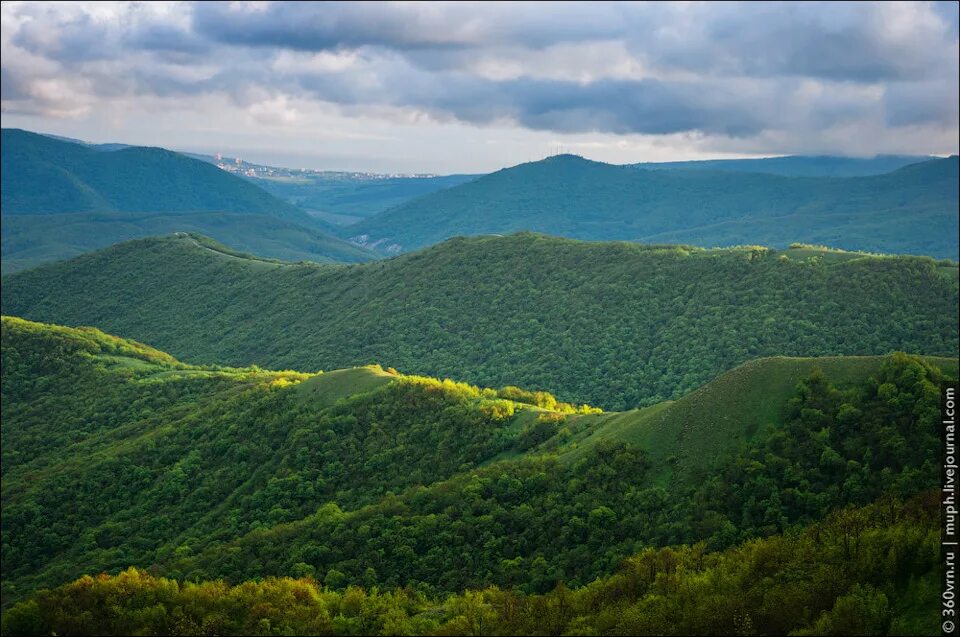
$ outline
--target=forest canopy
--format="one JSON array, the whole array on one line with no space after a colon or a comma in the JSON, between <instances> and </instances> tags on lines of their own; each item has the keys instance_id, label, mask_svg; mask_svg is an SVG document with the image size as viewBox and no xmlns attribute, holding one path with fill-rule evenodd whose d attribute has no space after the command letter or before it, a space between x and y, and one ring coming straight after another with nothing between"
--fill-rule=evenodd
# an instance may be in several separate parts
<instances>
[{"instance_id":1,"label":"forest canopy","mask_svg":"<svg viewBox=\"0 0 960 637\"><path fill-rule=\"evenodd\" d=\"M129 242L76 259L4 277L1 296L3 313L65 325L91 325L148 343L189 362L315 371L378 363L412 374L455 379L486 387L516 386L553 393L560 401L593 405L610 410L630 409L680 397L739 364L763 356L887 355L894 350L955 357L958 347L958 265L919 257L885 257L804 247L776 251L755 247L721 250L614 243L586 243L526 233L512 236L451 240L433 248L380 262L350 266L290 265L226 256L187 236Z\"/></svg>"}]
</instances>

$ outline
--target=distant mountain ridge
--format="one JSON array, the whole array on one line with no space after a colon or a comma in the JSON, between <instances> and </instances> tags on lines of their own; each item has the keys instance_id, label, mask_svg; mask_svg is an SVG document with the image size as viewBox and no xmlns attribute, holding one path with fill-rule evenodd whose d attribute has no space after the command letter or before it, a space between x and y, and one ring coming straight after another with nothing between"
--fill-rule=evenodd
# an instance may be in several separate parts
<instances>
[{"instance_id":1,"label":"distant mountain ridge","mask_svg":"<svg viewBox=\"0 0 960 637\"><path fill-rule=\"evenodd\" d=\"M746 172L690 170L649 170L599 163L571 155L561 155L504 169L459 186L424 196L347 227L344 231L357 241L389 253L413 250L459 235L499 234L527 230L580 239L691 243L704 247L751 244L784 247L791 242L819 243L847 249L958 258L958 164L956 156L908 165L890 173L864 177L787 177Z\"/></svg>"},{"instance_id":2,"label":"distant mountain ridge","mask_svg":"<svg viewBox=\"0 0 960 637\"><path fill-rule=\"evenodd\" d=\"M45 262L64 259L123 240L173 232L202 232L239 249L278 259L355 262L376 258L375 254L335 236L326 223L273 196L249 182L201 161L161 148L127 147L119 144L93 145L12 129L2 129L2 161L3 269L5 274Z\"/></svg>"},{"instance_id":3,"label":"distant mountain ridge","mask_svg":"<svg viewBox=\"0 0 960 637\"><path fill-rule=\"evenodd\" d=\"M660 162L641 162L633 164L636 168L651 170L718 170L728 172L750 172L779 175L789 177L849 177L868 176L888 173L908 165L930 160L937 157L918 155L879 155L867 158L834 156L802 156L795 155L758 158L738 159L718 159Z\"/></svg>"},{"instance_id":4,"label":"distant mountain ridge","mask_svg":"<svg viewBox=\"0 0 960 637\"><path fill-rule=\"evenodd\" d=\"M293 220L310 220L304 212L272 196L248 182L231 176L209 164L162 148L130 146L111 151L98 151L94 147L63 141L17 129L2 129L2 210L4 214L40 214L80 212L225 212L263 214Z\"/></svg>"}]
</instances>

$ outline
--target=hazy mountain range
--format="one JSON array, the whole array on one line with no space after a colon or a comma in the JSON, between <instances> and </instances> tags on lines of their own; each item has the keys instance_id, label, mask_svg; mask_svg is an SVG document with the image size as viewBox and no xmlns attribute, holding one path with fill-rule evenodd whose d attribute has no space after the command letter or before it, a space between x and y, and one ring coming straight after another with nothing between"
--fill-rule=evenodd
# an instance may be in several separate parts
<instances>
[{"instance_id":1,"label":"hazy mountain range","mask_svg":"<svg viewBox=\"0 0 960 637\"><path fill-rule=\"evenodd\" d=\"M172 232L195 232L210 236L241 251L288 260L356 262L424 247L457 235L502 234L526 229L579 239L691 244L706 247L753 244L781 247L800 242L875 252L957 257L958 201L958 160L885 155L868 159L832 157L789 157L613 166L565 154L509 168L484 176L462 175L404 177L299 171L256 165L231 173L211 165L215 158L196 159L161 149L109 144L97 145L8 129L3 130L3 268L9 273L43 262L62 259L123 240Z\"/></svg>"},{"instance_id":2,"label":"hazy mountain range","mask_svg":"<svg viewBox=\"0 0 960 637\"><path fill-rule=\"evenodd\" d=\"M574 238L596 240L629 240L650 243L688 243L705 247L754 244L782 247L797 241L865 251L920 254L956 258L958 223L958 157L928 160L883 174L864 177L793 177L747 172L711 170L649 170L605 164L566 154L505 169L453 188L418 198L345 228L355 241L389 252L412 250L455 236L534 230Z\"/></svg>"},{"instance_id":3,"label":"hazy mountain range","mask_svg":"<svg viewBox=\"0 0 960 637\"><path fill-rule=\"evenodd\" d=\"M375 258L372 254L331 234L326 223L242 179L201 161L159 148L117 146L105 149L13 129L2 130L2 197L0 207L3 217L3 272L13 272L39 263L66 258L126 239L178 231L197 231L211 235L236 247L266 256L296 260L353 262Z\"/></svg>"}]
</instances>

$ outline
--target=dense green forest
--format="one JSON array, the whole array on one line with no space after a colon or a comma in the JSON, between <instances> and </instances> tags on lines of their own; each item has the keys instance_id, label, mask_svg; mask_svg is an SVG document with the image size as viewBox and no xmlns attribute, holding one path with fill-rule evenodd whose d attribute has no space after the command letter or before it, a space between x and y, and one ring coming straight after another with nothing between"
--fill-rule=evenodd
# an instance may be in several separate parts
<instances>
[{"instance_id":1,"label":"dense green forest","mask_svg":"<svg viewBox=\"0 0 960 637\"><path fill-rule=\"evenodd\" d=\"M236 633L254 614L260 632L318 613L245 609L245 595L264 585L318 603L382 592L406 607L415 630L441 630L460 615L426 609L467 589L501 588L462 595L488 609L498 594L518 604L541 604L570 587L591 611L581 622L607 622L605 630L658 632L658 619L685 614L675 631L736 617L687 612L678 597L663 601L653 574L618 598L625 558L637 553L640 564L689 556L704 572L684 586L718 577L756 587L738 558L792 541L824 556L810 568L837 583L810 602L814 591L784 583L798 612L780 620L798 628L849 619L851 605L878 606L876 618L856 610L854 618L917 631L915 616L928 606L929 581L930 559L922 560L930 532L912 506L893 503L936 487L938 383L957 374L957 360L896 355L873 359L770 360L720 378L718 391L700 390L692 402L734 401L729 388L741 386L741 403L750 404L749 378L774 379L770 401L780 403L754 427L746 418L740 431L729 430L726 451L691 468L676 457L696 413L683 401L616 415L513 387L486 389L370 367L313 374L188 365L154 349L92 330L57 327L4 317L2 334L3 466L2 568L4 606L87 573L119 572L132 565L181 580L307 577L303 582L245 584L234 592L213 583L203 599L234 605L222 616L202 605L174 611L187 602L176 585L131 572L117 580L88 579L7 613L5 629L79 631L92 624L123 633L134 621L179 622L177 631L194 632L208 620ZM905 552L863 571L829 572L839 548L831 523L855 530L866 562L895 544ZM108 621L80 607L115 588L144 589L134 617L124 617L118 601ZM807 545L813 531L798 531L843 507L867 505L880 498L887 503L825 524L826 545ZM369 631L331 605L328 624L310 630ZM653 409L666 435L637 445L626 432L645 429ZM756 626L775 621L761 605L740 607ZM657 613L621 611L636 604L657 606ZM728 598L750 605L760 589ZM485 611L483 621L523 621ZM749 540L784 533L786 537L758 544ZM501 623L502 630L524 631L520 625ZM696 544L695 548L656 549L677 544Z\"/></svg>"},{"instance_id":2,"label":"dense green forest","mask_svg":"<svg viewBox=\"0 0 960 637\"><path fill-rule=\"evenodd\" d=\"M766 356L882 355L896 350L953 356L958 348L958 271L956 263L919 257L883 257L805 247L774 251L759 247L718 250L619 243L589 243L526 233L506 237L458 238L407 256L352 266L278 264L223 256L187 236L133 241L70 260L3 277L2 311L29 319L71 325L91 325L151 344L189 362L306 370L331 369L378 363L410 373L458 379L484 386L515 385L555 393L559 399L613 409L633 408L677 398L746 360Z\"/></svg>"},{"instance_id":3,"label":"dense green forest","mask_svg":"<svg viewBox=\"0 0 960 637\"><path fill-rule=\"evenodd\" d=\"M240 249L270 257L297 260L356 262L374 258L374 254L334 236L327 224L241 178L225 172L208 163L160 148L122 147L117 150L106 150L15 129L2 129L2 249L4 274L44 262L64 259L123 240L173 232L201 232Z\"/></svg>"},{"instance_id":4,"label":"dense green forest","mask_svg":"<svg viewBox=\"0 0 960 637\"><path fill-rule=\"evenodd\" d=\"M570 155L562 155L497 171L468 183L421 197L347 227L349 235L383 250L409 251L460 235L538 231L577 239L642 241L648 243L679 242L708 247L745 244L762 244L782 248L795 241L832 245L846 249L929 255L957 259L959 181L957 156L910 165L887 174L859 177L796 177L716 170L649 170L605 164Z\"/></svg>"},{"instance_id":5,"label":"dense green forest","mask_svg":"<svg viewBox=\"0 0 960 637\"><path fill-rule=\"evenodd\" d=\"M149 348L86 329L56 328L4 317L2 341L3 578L5 595L16 589L18 580L50 582L74 576L85 569L154 561L167 544L169 557L190 540L179 537L195 526L206 542L212 534L234 535L307 516L328 500L353 507L371 502L390 491L433 482L475 466L515 447L543 413L557 416L594 410L556 402L551 395L508 388L498 391L369 369L315 375L185 365Z\"/></svg>"},{"instance_id":6,"label":"dense green forest","mask_svg":"<svg viewBox=\"0 0 960 637\"><path fill-rule=\"evenodd\" d=\"M618 635L765 634L829 635L844 634L924 635L937 633L938 579L938 503L935 495L928 494L903 503L889 498L863 508L844 509L804 530L753 541L716 553L699 544L644 550L624 560L613 574L572 590L561 582L546 594L526 595L506 588L488 587L439 598L410 588L352 587L337 590L311 576L272 578L229 585L223 581L179 582L132 568L114 576L85 577L17 604L3 618L3 633L24 635L143 634L200 635L344 634L501 635L552 634Z\"/></svg>"},{"instance_id":7,"label":"dense green forest","mask_svg":"<svg viewBox=\"0 0 960 637\"><path fill-rule=\"evenodd\" d=\"M903 355L889 359L868 382L841 392L816 372L799 385L784 409L781 426L753 440L742 440L737 449L714 463L703 462L700 473L673 473L668 481L654 479L673 459L658 460L646 447L605 439L581 456L564 448L562 427L576 427L577 419L558 425L557 438L518 456L351 511L328 505L306 519L271 529L257 529L235 540L210 545L206 551L172 560L166 573L193 579L223 576L233 580L292 573L310 573L330 584L413 586L431 592L450 592L491 583L532 593L546 592L559 580L578 587L613 569L624 557L645 547L705 541L711 549L722 549L749 538L777 533L813 522L836 507L869 502L885 493L905 496L937 486L939 371Z\"/></svg>"}]
</instances>

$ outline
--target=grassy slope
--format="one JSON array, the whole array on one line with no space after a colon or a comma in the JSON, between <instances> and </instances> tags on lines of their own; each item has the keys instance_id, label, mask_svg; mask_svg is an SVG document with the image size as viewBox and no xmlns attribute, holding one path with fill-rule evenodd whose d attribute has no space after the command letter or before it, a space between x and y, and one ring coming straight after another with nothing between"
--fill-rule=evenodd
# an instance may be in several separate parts
<instances>
[{"instance_id":1,"label":"grassy slope","mask_svg":"<svg viewBox=\"0 0 960 637\"><path fill-rule=\"evenodd\" d=\"M346 228L352 236L365 236L380 249L411 250L454 236L533 230L582 239L631 240L682 232L701 246L765 243L780 247L794 241L814 242L826 237L842 239L840 247L897 253L920 253L956 258L958 180L956 156L910 165L889 174L853 178L797 177L715 171L639 170L633 167L602 164L571 156L559 156L502 170L468 183L419 198ZM787 217L792 221L778 232L778 226L767 224L759 237L745 221ZM880 214L863 226L863 214ZM925 223L903 222L922 214Z\"/></svg>"},{"instance_id":2,"label":"grassy slope","mask_svg":"<svg viewBox=\"0 0 960 637\"><path fill-rule=\"evenodd\" d=\"M366 393L384 385L396 379L399 375L387 372L376 366L366 366L356 368L337 370L316 376L298 385L297 391L305 402L322 407L329 406L344 398L361 393Z\"/></svg>"},{"instance_id":3,"label":"grassy slope","mask_svg":"<svg viewBox=\"0 0 960 637\"><path fill-rule=\"evenodd\" d=\"M707 473L711 465L742 445L763 435L768 428L781 421L786 402L794 392L796 384L819 366L836 385L845 386L862 383L878 370L885 357L848 356L844 357L799 358L777 357L754 360L741 365L675 401L662 403L645 409L616 413L577 416L578 424L588 427L562 455L567 461L574 462L602 441L612 439L640 445L650 453L656 467L652 474L658 482L664 483L673 478L689 479ZM958 374L958 358L928 357L928 361L955 379Z\"/></svg>"},{"instance_id":4,"label":"grassy slope","mask_svg":"<svg viewBox=\"0 0 960 637\"><path fill-rule=\"evenodd\" d=\"M265 268L261 262L224 257L185 238L143 239L3 279L2 311L32 319L75 325L92 324L154 344L186 360L297 369L334 369L381 362L409 373L461 378L483 386L519 385L556 392L559 398L615 409L647 405L677 397L744 361L770 355L876 355L898 350L947 355L956 349L957 267L925 259L881 257L807 248L771 253L753 260L751 249L708 251L672 247L660 249L625 243L593 244L526 234L502 238L457 239L413 255L357 266L292 265Z\"/></svg>"}]
</instances>

